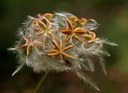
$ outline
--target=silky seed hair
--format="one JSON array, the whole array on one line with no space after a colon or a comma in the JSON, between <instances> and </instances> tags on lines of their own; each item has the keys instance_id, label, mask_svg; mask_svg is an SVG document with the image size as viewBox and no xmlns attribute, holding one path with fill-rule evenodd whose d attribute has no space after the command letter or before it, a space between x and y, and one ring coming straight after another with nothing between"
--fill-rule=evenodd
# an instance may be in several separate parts
<instances>
[{"instance_id":1,"label":"silky seed hair","mask_svg":"<svg viewBox=\"0 0 128 93\"><path fill-rule=\"evenodd\" d=\"M104 56L110 56L110 55L104 48L104 44L107 44L112 46L116 46L116 44L114 43L108 42L107 40L99 38L94 31L98 28L99 24L93 19L79 18L71 13L67 13L63 12L64 13L53 13L37 14L37 15L33 17L31 16L27 16L27 20L23 23L23 27L19 29L18 34L19 39L16 44L13 48L9 48L9 50L15 51L18 57L19 63L17 64L19 64L17 68L12 75L12 76L18 72L25 65L29 66L30 67L35 71L33 72L39 72L37 73L44 71L44 72L48 71L55 72L72 71L73 72L81 79L85 82L87 82L92 85L95 89L99 90L99 88L94 84L90 78L88 78L87 74L83 72L83 69L88 71L93 72L95 71L95 67L94 62L95 62L94 57L98 59L100 65L105 74L107 74L105 68L105 63Z\"/></svg>"}]
</instances>

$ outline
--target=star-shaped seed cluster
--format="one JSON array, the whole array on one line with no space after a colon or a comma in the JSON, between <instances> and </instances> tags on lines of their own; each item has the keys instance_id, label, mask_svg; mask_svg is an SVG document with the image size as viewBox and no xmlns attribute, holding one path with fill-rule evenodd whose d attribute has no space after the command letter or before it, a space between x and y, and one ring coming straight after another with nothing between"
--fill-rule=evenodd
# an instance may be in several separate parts
<instances>
[{"instance_id":1,"label":"star-shaped seed cluster","mask_svg":"<svg viewBox=\"0 0 128 93\"><path fill-rule=\"evenodd\" d=\"M95 58L98 59L98 60L101 65L101 67L105 73L106 74L103 57L104 55L109 56L109 55L105 50L103 46L104 43L112 45L116 45L116 44L108 42L99 38L94 31L98 26L98 23L94 20L93 19L79 18L76 16L72 14L68 13L47 13L43 14L38 14L34 17L28 16L28 20L25 22L23 27L19 31L19 40L16 44L14 48L10 48L10 50L14 50L17 54L19 58L19 62L21 65L17 68L13 74L13 75L16 73L25 65L32 67L35 72L48 71L54 71L59 72L66 71L70 71L74 72L77 76L85 81L88 81L92 86L98 90L99 90L97 86L89 80L87 79L86 74L82 72L84 68L84 70L94 72L94 67Z\"/></svg>"}]
</instances>

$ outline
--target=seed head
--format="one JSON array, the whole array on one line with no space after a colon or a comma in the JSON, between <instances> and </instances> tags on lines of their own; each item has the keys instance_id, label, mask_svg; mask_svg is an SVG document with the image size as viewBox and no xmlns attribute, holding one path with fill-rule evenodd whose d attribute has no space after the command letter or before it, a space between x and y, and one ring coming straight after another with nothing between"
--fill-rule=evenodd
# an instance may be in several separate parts
<instances>
[{"instance_id":1,"label":"seed head","mask_svg":"<svg viewBox=\"0 0 128 93\"><path fill-rule=\"evenodd\" d=\"M94 31L98 26L98 23L94 20L93 19L79 18L76 16L72 14L68 13L53 13L55 14L50 13L46 13L44 14L38 14L34 17L28 16L28 20L25 22L23 27L19 31L19 40L15 47L9 49L16 52L18 56L19 60L19 66L12 75L13 75L19 71L23 66L24 65L26 65L32 68L35 72L48 71L57 71L55 72L71 71L75 73L78 77L89 83L95 88L99 91L98 87L87 78L85 73L82 72L83 69L89 71L94 72L94 62L93 58L95 57L98 58L100 64L105 74L106 74L105 66L103 57L106 56L110 56L109 55L106 51L103 46L104 43L114 46L116 45L116 44L108 42L99 38Z\"/></svg>"}]
</instances>

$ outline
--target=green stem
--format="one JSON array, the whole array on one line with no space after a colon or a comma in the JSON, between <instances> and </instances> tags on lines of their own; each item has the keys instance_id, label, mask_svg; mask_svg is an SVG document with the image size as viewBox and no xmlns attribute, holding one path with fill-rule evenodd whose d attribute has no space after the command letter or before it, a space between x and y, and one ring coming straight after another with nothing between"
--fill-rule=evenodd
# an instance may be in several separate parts
<instances>
[{"instance_id":1,"label":"green stem","mask_svg":"<svg viewBox=\"0 0 128 93\"><path fill-rule=\"evenodd\" d=\"M45 73L35 88L33 92L33 93L37 93L38 90L42 83L45 79L48 74L48 71L46 72Z\"/></svg>"}]
</instances>

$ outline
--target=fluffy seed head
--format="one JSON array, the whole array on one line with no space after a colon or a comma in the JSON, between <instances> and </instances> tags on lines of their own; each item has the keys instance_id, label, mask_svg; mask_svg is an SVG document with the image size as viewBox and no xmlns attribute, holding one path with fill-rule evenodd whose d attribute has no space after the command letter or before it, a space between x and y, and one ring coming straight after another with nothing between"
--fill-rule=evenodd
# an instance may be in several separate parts
<instances>
[{"instance_id":1,"label":"fluffy seed head","mask_svg":"<svg viewBox=\"0 0 128 93\"><path fill-rule=\"evenodd\" d=\"M92 86L98 90L99 90L97 86L93 83L86 76L86 74L81 72L82 69L89 71L94 72L94 62L93 58L95 57L98 58L100 64L105 74L106 74L105 68L104 61L103 59L104 55L109 56L109 55L106 51L103 46L104 43L112 45L112 46L117 44L108 42L99 38L94 31L98 26L98 23L94 20L93 19L79 18L76 16L72 14L68 13L53 13L55 14L50 13L47 13L43 14L38 14L34 17L28 16L28 18L23 27L19 31L19 40L17 44L16 44L14 48L10 48L10 50L14 50L17 53L19 60L20 65L19 66L12 75L13 75L19 71L23 66L24 65L26 65L32 68L35 72L48 71L54 71L59 72L66 71L70 71L74 72L77 76L91 84Z\"/></svg>"}]
</instances>

